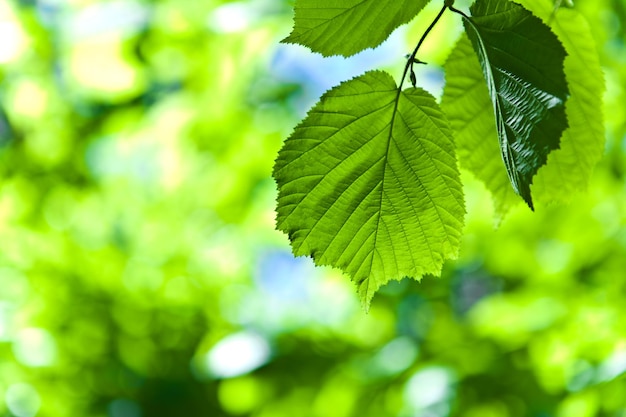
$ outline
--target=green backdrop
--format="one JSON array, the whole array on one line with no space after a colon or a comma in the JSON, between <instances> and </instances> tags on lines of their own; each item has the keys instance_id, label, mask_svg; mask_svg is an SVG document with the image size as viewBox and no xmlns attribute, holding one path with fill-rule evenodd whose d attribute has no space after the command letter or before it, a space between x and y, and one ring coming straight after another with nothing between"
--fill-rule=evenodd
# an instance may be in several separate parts
<instances>
[{"instance_id":1,"label":"green backdrop","mask_svg":"<svg viewBox=\"0 0 626 417\"><path fill-rule=\"evenodd\" d=\"M383 67L400 75L405 54L440 4L431 4L417 21L399 31L384 46L349 59L323 58L300 47L277 43L291 31L291 3L278 0L217 1L213 0L0 0L0 416L31 417L253 416L258 417L523 417L626 417L626 92L626 7L622 0L578 0L575 5L591 23L605 74L606 151L587 192L572 196L571 205L539 207L534 214L520 203L496 228L490 196L481 184L463 171L468 213L459 261L446 263L442 277L388 284L374 299L367 315L360 307L355 287L335 270L314 267L309 259L292 257L285 235L274 230L276 188L270 173L282 141L324 90L367 69ZM439 98L443 80L440 68L462 27L457 17L446 16L420 52L430 64L418 73L422 83Z\"/></svg>"}]
</instances>

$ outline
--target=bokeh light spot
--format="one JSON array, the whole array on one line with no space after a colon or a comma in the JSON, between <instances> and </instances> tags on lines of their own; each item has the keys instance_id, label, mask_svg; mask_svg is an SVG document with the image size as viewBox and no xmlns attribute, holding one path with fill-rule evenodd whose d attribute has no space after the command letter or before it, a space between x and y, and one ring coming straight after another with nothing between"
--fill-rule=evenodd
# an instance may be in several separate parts
<instances>
[{"instance_id":1,"label":"bokeh light spot","mask_svg":"<svg viewBox=\"0 0 626 417\"><path fill-rule=\"evenodd\" d=\"M25 328L20 331L15 338L13 345L13 351L18 361L25 365L32 367L42 367L51 365L54 361L56 357L56 344L53 337L47 330L39 328Z\"/></svg>"},{"instance_id":2,"label":"bokeh light spot","mask_svg":"<svg viewBox=\"0 0 626 417\"><path fill-rule=\"evenodd\" d=\"M405 402L414 410L422 410L435 405L446 402L452 396L452 385L453 381L450 373L447 369L440 367L429 367L421 370L414 374L406 383L404 393Z\"/></svg>"},{"instance_id":3,"label":"bokeh light spot","mask_svg":"<svg viewBox=\"0 0 626 417\"><path fill-rule=\"evenodd\" d=\"M9 386L5 394L5 398L6 404L10 411L17 417L32 417L36 415L41 405L41 400L39 394L31 385L24 383L17 383Z\"/></svg>"},{"instance_id":4,"label":"bokeh light spot","mask_svg":"<svg viewBox=\"0 0 626 417\"><path fill-rule=\"evenodd\" d=\"M243 2L232 2L219 7L215 9L209 18L208 24L210 28L219 33L232 33L244 31L249 27L254 17L249 5Z\"/></svg>"},{"instance_id":5,"label":"bokeh light spot","mask_svg":"<svg viewBox=\"0 0 626 417\"><path fill-rule=\"evenodd\" d=\"M397 374L407 369L415 360L418 354L417 342L407 337L399 337L386 344L378 353L375 358L375 361L378 367L386 374Z\"/></svg>"},{"instance_id":6,"label":"bokeh light spot","mask_svg":"<svg viewBox=\"0 0 626 417\"><path fill-rule=\"evenodd\" d=\"M259 334L247 331L243 331L235 334L230 335L218 342L208 353L206 357L206 363L209 373L216 377L227 378L242 375L252 371L266 363L269 359L271 354L271 349L267 340Z\"/></svg>"},{"instance_id":7,"label":"bokeh light spot","mask_svg":"<svg viewBox=\"0 0 626 417\"><path fill-rule=\"evenodd\" d=\"M49 99L47 90L42 85L31 79L25 78L15 84L13 88L11 105L12 111L17 115L29 119L36 119L42 116L45 112L47 108Z\"/></svg>"},{"instance_id":8,"label":"bokeh light spot","mask_svg":"<svg viewBox=\"0 0 626 417\"><path fill-rule=\"evenodd\" d=\"M28 44L28 39L19 25L10 7L11 2L2 1L0 4L0 39L3 39L0 43L0 64L5 64L18 59L25 50Z\"/></svg>"},{"instance_id":9,"label":"bokeh light spot","mask_svg":"<svg viewBox=\"0 0 626 417\"><path fill-rule=\"evenodd\" d=\"M614 379L626 372L626 351L617 351L602 362L597 372L597 382L609 381Z\"/></svg>"}]
</instances>

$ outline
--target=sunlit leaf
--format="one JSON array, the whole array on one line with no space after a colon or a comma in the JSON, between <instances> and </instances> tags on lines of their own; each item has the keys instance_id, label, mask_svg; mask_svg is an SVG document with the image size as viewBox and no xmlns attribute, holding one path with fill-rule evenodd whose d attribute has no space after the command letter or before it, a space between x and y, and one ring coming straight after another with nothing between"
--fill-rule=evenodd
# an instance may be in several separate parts
<instances>
[{"instance_id":1,"label":"sunlit leaf","mask_svg":"<svg viewBox=\"0 0 626 417\"><path fill-rule=\"evenodd\" d=\"M367 48L372 48L377 46L385 40L397 27L410 21L419 13L430 0L401 1L393 0L297 0L295 6L294 28L291 34L283 42L301 44L325 56L338 55L350 56Z\"/></svg>"},{"instance_id":2,"label":"sunlit leaf","mask_svg":"<svg viewBox=\"0 0 626 417\"><path fill-rule=\"evenodd\" d=\"M451 132L447 120L431 95L420 89L410 88L398 94L395 82L386 72L374 71L351 80L327 92L287 140L280 152L274 168L274 176L278 185L277 228L289 235L295 255L310 255L318 265L331 265L346 271L357 284L361 300L367 306L377 289L390 280L399 280L406 276L418 278L425 274L439 274L445 258L454 258L458 251L464 212L464 205Z\"/></svg>"},{"instance_id":3,"label":"sunlit leaf","mask_svg":"<svg viewBox=\"0 0 626 417\"><path fill-rule=\"evenodd\" d=\"M479 59L488 87L496 119L496 126L502 154L509 178L516 192L533 208L530 186L539 168L546 163L548 154L559 147L560 138L567 125L565 113L565 103L568 93L563 64L566 53L558 39L543 22L521 6L506 0L477 0L470 9L472 16L464 19L466 32Z\"/></svg>"}]
</instances>

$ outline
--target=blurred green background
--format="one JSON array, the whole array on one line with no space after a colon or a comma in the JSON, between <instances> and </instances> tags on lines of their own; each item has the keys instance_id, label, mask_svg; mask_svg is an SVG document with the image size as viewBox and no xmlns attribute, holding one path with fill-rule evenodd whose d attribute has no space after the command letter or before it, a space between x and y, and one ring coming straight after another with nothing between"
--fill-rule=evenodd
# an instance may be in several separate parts
<instances>
[{"instance_id":1,"label":"blurred green background","mask_svg":"<svg viewBox=\"0 0 626 417\"><path fill-rule=\"evenodd\" d=\"M309 259L292 258L286 236L274 231L275 186L270 172L283 139L325 89L368 69L385 68L400 76L404 57L442 3L434 1L416 21L396 32L386 44L350 59L325 59L301 47L277 43L290 32L292 7L289 1L141 0L0 0L0 416L31 417L253 416L258 417L516 417L626 417L626 109L626 4L621 0L578 0L575 6L590 20L605 73L606 152L587 193L574 196L570 205L541 207L533 214L521 204L495 229L489 194L465 172L468 213L460 260L446 264L442 278L426 277L419 283L407 280L389 285L374 299L369 315L362 311L353 285L336 271L314 267ZM418 82L438 96L444 80L440 68L462 26L457 16L448 13L425 43L420 57L431 64L420 69Z\"/></svg>"}]
</instances>

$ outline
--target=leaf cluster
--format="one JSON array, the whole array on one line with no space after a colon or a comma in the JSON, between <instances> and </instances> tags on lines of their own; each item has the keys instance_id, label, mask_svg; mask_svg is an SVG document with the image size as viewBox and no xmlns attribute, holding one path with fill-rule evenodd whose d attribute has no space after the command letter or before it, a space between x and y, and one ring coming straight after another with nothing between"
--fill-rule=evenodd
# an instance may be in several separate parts
<instances>
[{"instance_id":1,"label":"leaf cluster","mask_svg":"<svg viewBox=\"0 0 626 417\"><path fill-rule=\"evenodd\" d=\"M602 75L588 26L580 14L571 9L556 11L548 0L525 0L520 4L505 0L476 0L466 13L447 0L408 58L399 84L386 72L372 71L345 82L325 93L285 142L273 169L278 188L277 228L288 234L295 255L310 255L318 265L330 265L344 270L357 285L360 297L366 308L378 288L389 281L440 273L445 260L456 258L460 247L465 210L459 166L472 172L492 193L497 215L501 218L520 198L534 211L535 202L566 201L573 191L585 188L592 169L602 153L604 132L600 104L603 87ZM348 56L381 43L399 26L411 21L428 4L427 0L413 2L340 0L331 4L314 0L298 0L295 6L294 29L284 42L299 43L325 56L338 55ZM418 87L413 65L422 62L417 55L424 40L446 10L460 15L465 30L444 66L446 82L440 106L432 95ZM408 74L412 87L402 88Z\"/></svg>"}]
</instances>

